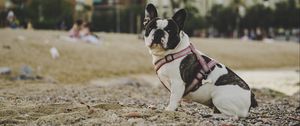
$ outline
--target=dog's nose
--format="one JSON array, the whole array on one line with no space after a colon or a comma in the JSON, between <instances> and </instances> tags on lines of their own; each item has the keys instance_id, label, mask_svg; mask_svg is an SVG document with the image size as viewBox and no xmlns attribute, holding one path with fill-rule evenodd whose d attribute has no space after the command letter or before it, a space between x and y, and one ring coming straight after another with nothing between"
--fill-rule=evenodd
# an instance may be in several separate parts
<instances>
[{"instance_id":1,"label":"dog's nose","mask_svg":"<svg viewBox=\"0 0 300 126\"><path fill-rule=\"evenodd\" d=\"M162 37L164 37L164 33L165 34L163 30L159 29L155 31L154 36L153 43L154 43L158 44L162 42Z\"/></svg>"}]
</instances>

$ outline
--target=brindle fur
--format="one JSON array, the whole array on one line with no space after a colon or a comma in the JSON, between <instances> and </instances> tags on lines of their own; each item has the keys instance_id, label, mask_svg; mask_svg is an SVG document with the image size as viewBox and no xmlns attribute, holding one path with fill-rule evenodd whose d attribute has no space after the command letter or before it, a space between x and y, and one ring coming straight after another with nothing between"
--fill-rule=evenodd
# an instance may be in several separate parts
<instances>
[{"instance_id":1,"label":"brindle fur","mask_svg":"<svg viewBox=\"0 0 300 126\"><path fill-rule=\"evenodd\" d=\"M182 80L186 83L185 88L189 87L192 82L196 77L197 73L202 69L202 67L197 60L195 54L189 54L181 61L180 68L180 72ZM250 89L246 82L243 80L230 69L226 67L226 68L228 72L227 74L223 75L217 80L215 84L216 86L231 85L237 85L246 90L250 90ZM255 95L251 92L251 107L258 107L257 102L255 99ZM212 102L206 105L210 106L209 107L214 109L216 113L220 112L215 108L213 103ZM207 63L211 61L212 60L208 57L203 55L202 56L205 60ZM223 67L219 64L215 65L220 68L222 68ZM212 71L214 68L213 66Z\"/></svg>"},{"instance_id":2,"label":"brindle fur","mask_svg":"<svg viewBox=\"0 0 300 126\"><path fill-rule=\"evenodd\" d=\"M238 76L230 69L226 67L226 68L228 72L227 74L223 75L220 77L218 79L215 84L216 86L229 85L237 85L246 90L250 90L249 86L248 86L244 80L243 80Z\"/></svg>"},{"instance_id":3,"label":"brindle fur","mask_svg":"<svg viewBox=\"0 0 300 126\"><path fill-rule=\"evenodd\" d=\"M184 81L186 85L185 86L186 88L189 87L192 82L196 77L196 76L202 68L202 67L198 61L196 57L196 54L189 54L181 61L180 68L180 72L182 80ZM202 55L202 56L207 64L209 62L213 59L211 59L206 56ZM216 67L214 65L211 70L212 70ZM202 81L199 81L199 83L202 83ZM191 91L198 89L196 88Z\"/></svg>"},{"instance_id":4,"label":"brindle fur","mask_svg":"<svg viewBox=\"0 0 300 126\"><path fill-rule=\"evenodd\" d=\"M246 90L250 90L250 89L247 83L243 80L230 69L226 67L226 68L228 72L227 74L223 75L220 77L218 79L215 84L216 86L233 85L237 85L242 88ZM256 99L255 101L255 96L253 92L251 90L251 106L249 107L257 107L258 105Z\"/></svg>"}]
</instances>

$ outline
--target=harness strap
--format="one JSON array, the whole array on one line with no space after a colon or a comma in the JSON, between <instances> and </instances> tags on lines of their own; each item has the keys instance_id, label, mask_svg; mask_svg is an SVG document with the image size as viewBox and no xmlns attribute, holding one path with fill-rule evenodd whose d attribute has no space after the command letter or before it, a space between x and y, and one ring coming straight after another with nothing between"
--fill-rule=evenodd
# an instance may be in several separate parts
<instances>
[{"instance_id":1,"label":"harness strap","mask_svg":"<svg viewBox=\"0 0 300 126\"><path fill-rule=\"evenodd\" d=\"M193 53L195 54L197 58L199 63L200 63L205 73L206 72L210 71L210 70L207 64L204 59L199 52L195 49L193 45L191 43L191 48Z\"/></svg>"},{"instance_id":2,"label":"harness strap","mask_svg":"<svg viewBox=\"0 0 300 126\"><path fill-rule=\"evenodd\" d=\"M155 62L154 64L156 72L164 65L173 61L187 55L187 54L191 53L191 48L189 45L188 47L184 49L179 52L173 54L169 54L167 55L163 58Z\"/></svg>"},{"instance_id":3,"label":"harness strap","mask_svg":"<svg viewBox=\"0 0 300 126\"><path fill-rule=\"evenodd\" d=\"M202 68L197 74L195 78L193 80L191 84L186 88L183 96L184 96L191 92L191 91L195 91L196 90L201 86L202 86L202 80L207 78L208 74L210 74L210 70L209 73L204 73L204 76L203 73ZM213 69L211 68L217 64L218 63L213 60L211 60L207 65L209 69Z\"/></svg>"},{"instance_id":4,"label":"harness strap","mask_svg":"<svg viewBox=\"0 0 300 126\"><path fill-rule=\"evenodd\" d=\"M164 65L182 57L187 55L191 53L195 54L196 57L198 62L202 67L198 72L190 85L187 87L186 88L183 96L187 95L189 92L197 90L201 85L202 87L202 80L208 78L206 77L210 74L211 70L217 63L216 61L212 60L208 63L206 63L205 59L202 57L200 53L196 50L192 44L189 44L191 45L184 49L179 52L173 54L169 54L164 57L165 58L160 59L154 63L154 65L156 73L157 75L158 70ZM163 85L170 91L162 81L160 80ZM159 76L158 78L160 79Z\"/></svg>"}]
</instances>

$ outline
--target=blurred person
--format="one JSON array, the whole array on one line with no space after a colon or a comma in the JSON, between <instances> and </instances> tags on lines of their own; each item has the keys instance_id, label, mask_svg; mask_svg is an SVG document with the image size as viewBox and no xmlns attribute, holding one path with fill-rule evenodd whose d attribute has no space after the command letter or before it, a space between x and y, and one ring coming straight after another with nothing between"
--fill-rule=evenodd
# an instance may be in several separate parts
<instances>
[{"instance_id":1,"label":"blurred person","mask_svg":"<svg viewBox=\"0 0 300 126\"><path fill-rule=\"evenodd\" d=\"M274 41L274 39L273 39L275 35L274 30L273 28L268 28L270 29L264 30L263 35L263 42L268 43L273 43Z\"/></svg>"},{"instance_id":2,"label":"blurred person","mask_svg":"<svg viewBox=\"0 0 300 126\"><path fill-rule=\"evenodd\" d=\"M263 35L261 30L258 26L256 29L256 40L260 40L259 41L263 39Z\"/></svg>"},{"instance_id":3,"label":"blurred person","mask_svg":"<svg viewBox=\"0 0 300 126\"><path fill-rule=\"evenodd\" d=\"M95 44L99 44L100 42L99 37L91 32L90 29L90 23L86 22L84 22L81 27L80 32L79 30L79 35L81 39L82 40L89 43Z\"/></svg>"},{"instance_id":4,"label":"blurred person","mask_svg":"<svg viewBox=\"0 0 300 126\"><path fill-rule=\"evenodd\" d=\"M6 18L8 22L13 22L15 16L13 11L11 10L10 10L7 15L7 18Z\"/></svg>"},{"instance_id":5,"label":"blurred person","mask_svg":"<svg viewBox=\"0 0 300 126\"><path fill-rule=\"evenodd\" d=\"M65 21L62 21L59 25L60 30L66 30L67 28Z\"/></svg>"},{"instance_id":6,"label":"blurred person","mask_svg":"<svg viewBox=\"0 0 300 126\"><path fill-rule=\"evenodd\" d=\"M80 36L79 33L81 29L81 26L83 22L81 19L79 19L75 21L71 29L69 30L68 35L69 36L61 36L60 38L64 40L64 41L71 42L78 42L80 40Z\"/></svg>"},{"instance_id":7,"label":"blurred person","mask_svg":"<svg viewBox=\"0 0 300 126\"><path fill-rule=\"evenodd\" d=\"M212 38L216 36L216 35L215 31L213 27L209 27L207 31L207 36L208 38Z\"/></svg>"},{"instance_id":8,"label":"blurred person","mask_svg":"<svg viewBox=\"0 0 300 126\"><path fill-rule=\"evenodd\" d=\"M275 36L275 32L273 27L272 27L268 29L268 38L274 38Z\"/></svg>"},{"instance_id":9,"label":"blurred person","mask_svg":"<svg viewBox=\"0 0 300 126\"><path fill-rule=\"evenodd\" d=\"M19 28L18 27L20 24L19 20L17 19L13 11L11 10L10 10L7 15L6 20L7 18L8 26L13 29Z\"/></svg>"},{"instance_id":10,"label":"blurred person","mask_svg":"<svg viewBox=\"0 0 300 126\"><path fill-rule=\"evenodd\" d=\"M252 29L251 28L250 35L250 39L252 40L256 40L256 34L254 30Z\"/></svg>"},{"instance_id":11,"label":"blurred person","mask_svg":"<svg viewBox=\"0 0 300 126\"><path fill-rule=\"evenodd\" d=\"M249 33L248 29L244 29L243 31L243 35L241 39L244 41L248 41L249 39L249 35L248 37Z\"/></svg>"},{"instance_id":12,"label":"blurred person","mask_svg":"<svg viewBox=\"0 0 300 126\"><path fill-rule=\"evenodd\" d=\"M33 30L33 28L31 20L28 20L26 25L26 29L29 30Z\"/></svg>"},{"instance_id":13,"label":"blurred person","mask_svg":"<svg viewBox=\"0 0 300 126\"><path fill-rule=\"evenodd\" d=\"M290 41L290 34L291 36L290 30L286 29L288 30L285 30L285 39L286 41Z\"/></svg>"},{"instance_id":14,"label":"blurred person","mask_svg":"<svg viewBox=\"0 0 300 126\"><path fill-rule=\"evenodd\" d=\"M81 24L82 26L83 22L82 20L77 20L73 25L69 32L69 37L74 38L80 38L80 34L79 33L81 29Z\"/></svg>"}]
</instances>

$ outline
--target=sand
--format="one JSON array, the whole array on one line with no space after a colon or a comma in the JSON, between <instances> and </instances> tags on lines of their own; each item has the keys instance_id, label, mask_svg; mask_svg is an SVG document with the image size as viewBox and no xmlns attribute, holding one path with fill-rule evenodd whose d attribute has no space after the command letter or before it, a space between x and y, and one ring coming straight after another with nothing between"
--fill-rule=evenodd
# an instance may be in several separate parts
<instances>
[{"instance_id":1,"label":"sand","mask_svg":"<svg viewBox=\"0 0 300 126\"><path fill-rule=\"evenodd\" d=\"M0 32L0 66L10 67L13 72L9 75L0 75L0 125L209 125L296 125L300 125L299 88L299 44L278 42L278 43L241 42L240 40L208 39L191 38L196 46L212 57L232 68L248 83L253 90L259 103L259 107L252 109L248 118L221 117L213 114L210 108L194 102L182 102L177 112L163 111L168 102L169 93L160 83L154 73L151 58L143 44L142 40L137 39L137 35L124 34L102 33L96 33L103 38L103 44L98 46L82 42L72 43L61 40L59 37L67 33L56 31L1 30ZM19 75L20 68L25 65L30 66L33 70L33 74L41 77L40 79L30 80L18 80L14 79ZM49 51L52 47L57 47L61 57L53 60Z\"/></svg>"},{"instance_id":2,"label":"sand","mask_svg":"<svg viewBox=\"0 0 300 126\"><path fill-rule=\"evenodd\" d=\"M214 115L210 108L194 102L182 102L181 106L178 111L174 112L163 111L168 102L169 92L161 85L157 81L154 75L134 75L134 76L97 80L92 81L84 85L72 84L53 84L49 83L32 81L2 82L0 92L0 124L17 125L109 125L226 125L295 125L300 123L299 97L299 93L291 96L265 88L261 89L253 89L259 104L259 107L251 109L249 117L239 119L228 117L221 117Z\"/></svg>"}]
</instances>

